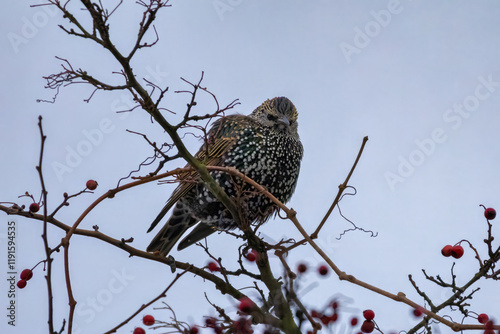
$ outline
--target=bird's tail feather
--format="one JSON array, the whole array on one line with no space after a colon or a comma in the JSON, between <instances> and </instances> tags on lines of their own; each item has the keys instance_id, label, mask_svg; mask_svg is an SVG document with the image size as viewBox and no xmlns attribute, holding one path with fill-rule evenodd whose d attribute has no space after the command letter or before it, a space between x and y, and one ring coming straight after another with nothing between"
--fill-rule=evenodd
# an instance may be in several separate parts
<instances>
[{"instance_id":1,"label":"bird's tail feather","mask_svg":"<svg viewBox=\"0 0 500 334\"><path fill-rule=\"evenodd\" d=\"M198 221L190 215L187 210L185 210L182 204L178 203L173 210L172 215L165 225L153 239L147 249L148 252L158 251L162 256L167 256L170 251L182 235Z\"/></svg>"},{"instance_id":2,"label":"bird's tail feather","mask_svg":"<svg viewBox=\"0 0 500 334\"><path fill-rule=\"evenodd\" d=\"M178 246L178 250L181 250L205 238L215 232L216 230L215 228L205 223L201 222L189 233L187 237L186 237L180 242Z\"/></svg>"},{"instance_id":3,"label":"bird's tail feather","mask_svg":"<svg viewBox=\"0 0 500 334\"><path fill-rule=\"evenodd\" d=\"M167 203L160 212L152 223L148 230L147 229L147 233L151 232L156 226L163 218L167 213L170 209L172 205L169 203Z\"/></svg>"}]
</instances>

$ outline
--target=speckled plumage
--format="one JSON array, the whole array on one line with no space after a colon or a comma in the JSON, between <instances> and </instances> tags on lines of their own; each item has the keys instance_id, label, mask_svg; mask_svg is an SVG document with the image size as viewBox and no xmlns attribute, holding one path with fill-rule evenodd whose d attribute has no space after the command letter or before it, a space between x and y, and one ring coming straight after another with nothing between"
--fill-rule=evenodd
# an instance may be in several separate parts
<instances>
[{"instance_id":1,"label":"speckled plumage","mask_svg":"<svg viewBox=\"0 0 500 334\"><path fill-rule=\"evenodd\" d=\"M209 165L234 167L262 185L282 202L286 203L291 197L295 189L299 173L303 150L297 130L297 110L290 100L285 97L279 97L265 101L248 116L240 115L233 115L221 118L215 122L209 132L208 147L204 145L195 156ZM215 231L215 227L221 229L234 229L236 225L229 212L201 182L191 182L180 183L148 231L152 230L169 210L175 205L170 218L148 246L148 251L157 251L166 256L173 246L187 229L200 222L188 236L179 244L178 249L182 249L202 239ZM275 208L267 198L259 194L248 185L238 189L239 181L222 172L212 171L211 175L224 189L229 196L240 196L240 206L249 222L265 222L275 212Z\"/></svg>"}]
</instances>

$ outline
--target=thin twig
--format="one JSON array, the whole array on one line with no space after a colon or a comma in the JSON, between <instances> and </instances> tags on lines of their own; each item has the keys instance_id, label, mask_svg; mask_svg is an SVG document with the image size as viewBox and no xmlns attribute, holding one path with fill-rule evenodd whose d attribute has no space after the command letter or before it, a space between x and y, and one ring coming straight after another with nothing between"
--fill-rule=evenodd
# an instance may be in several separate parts
<instances>
[{"instance_id":1,"label":"thin twig","mask_svg":"<svg viewBox=\"0 0 500 334\"><path fill-rule=\"evenodd\" d=\"M368 141L368 137L366 135L363 139L362 143L355 161L352 167L343 184L339 185L339 190L335 199L327 212L317 228L311 235L311 239L316 239L320 231L328 219L331 213L335 207L338 203L343 192L347 187L350 179L359 161L362 154L367 141Z\"/></svg>"},{"instance_id":2,"label":"thin twig","mask_svg":"<svg viewBox=\"0 0 500 334\"><path fill-rule=\"evenodd\" d=\"M368 137L366 135L363 139L362 143L357 156L353 165L344 182L340 186L339 184L339 189L337 194L332 204L317 228L310 236L311 239L316 239L321 229L328 219L331 213L340 200L344 191L348 187L348 183L353 173L362 154L367 141L368 141ZM306 243L308 239L304 239L287 248L287 252L297 247Z\"/></svg>"},{"instance_id":3,"label":"thin twig","mask_svg":"<svg viewBox=\"0 0 500 334\"><path fill-rule=\"evenodd\" d=\"M48 226L47 217L47 191L45 185L42 169L43 156L46 137L44 134L42 124L42 116L39 116L39 120L38 125L40 133L41 139L41 145L40 150L39 161L38 166L36 166L40 181L42 190L43 206L43 231L42 236L46 258L47 268L47 273L45 277L47 282L48 302L48 319L49 333L54 333L53 314L53 307L52 276L52 260L51 255L52 251L48 243L47 224Z\"/></svg>"},{"instance_id":4,"label":"thin twig","mask_svg":"<svg viewBox=\"0 0 500 334\"><path fill-rule=\"evenodd\" d=\"M186 272L188 272L190 268L186 268L183 272L179 273L177 273L175 278L172 281L165 289L165 290L152 300L149 302L145 304L141 305L141 307L135 312L121 323L112 329L106 332L105 334L116 333L117 330L126 324L142 311L160 299L166 297L166 294L169 290L176 282L179 278L183 276Z\"/></svg>"}]
</instances>

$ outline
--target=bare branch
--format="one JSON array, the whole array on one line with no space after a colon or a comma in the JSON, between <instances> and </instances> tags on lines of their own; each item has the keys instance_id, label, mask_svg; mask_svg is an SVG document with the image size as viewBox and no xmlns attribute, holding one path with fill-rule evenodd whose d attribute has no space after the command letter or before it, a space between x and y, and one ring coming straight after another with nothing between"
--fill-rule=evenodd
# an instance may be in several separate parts
<instances>
[{"instance_id":1,"label":"bare branch","mask_svg":"<svg viewBox=\"0 0 500 334\"><path fill-rule=\"evenodd\" d=\"M53 303L52 270L52 260L51 256L52 250L49 245L48 240L48 231L47 227L48 223L47 208L47 192L43 175L42 167L44 148L46 137L43 131L42 122L42 116L39 116L39 120L38 125L40 133L41 141L39 160L38 164L36 167L39 177L42 190L43 206L43 231L42 236L46 258L47 268L47 273L45 277L46 278L48 297L48 320L49 332L52 333L54 332L53 316Z\"/></svg>"},{"instance_id":2,"label":"bare branch","mask_svg":"<svg viewBox=\"0 0 500 334\"><path fill-rule=\"evenodd\" d=\"M362 154L367 141L368 141L368 137L363 137L363 141L355 161L352 167L343 184L339 185L339 191L334 201L327 212L317 228L311 235L312 240L313 239L317 238L320 231L324 224L325 224L334 208L338 203L343 192L347 187L350 179L359 161Z\"/></svg>"},{"instance_id":3,"label":"bare branch","mask_svg":"<svg viewBox=\"0 0 500 334\"><path fill-rule=\"evenodd\" d=\"M179 273L177 273L175 277L169 285L156 297L149 302L145 304L141 305L141 307L135 312L121 323L112 329L106 332L105 334L107 334L116 333L118 329L125 325L144 309L145 309L160 299L166 297L166 294L170 289L178 280L181 277L191 268L186 268L183 272Z\"/></svg>"}]
</instances>

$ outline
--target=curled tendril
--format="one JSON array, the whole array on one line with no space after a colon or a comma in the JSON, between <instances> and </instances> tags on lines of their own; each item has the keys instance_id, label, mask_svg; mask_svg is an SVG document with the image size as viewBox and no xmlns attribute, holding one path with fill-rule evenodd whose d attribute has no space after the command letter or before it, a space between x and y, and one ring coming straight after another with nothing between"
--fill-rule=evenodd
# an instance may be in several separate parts
<instances>
[{"instance_id":1,"label":"curled tendril","mask_svg":"<svg viewBox=\"0 0 500 334\"><path fill-rule=\"evenodd\" d=\"M346 192L341 196L339 200L339 204L337 206L339 213L343 219L344 218L347 221L352 224L353 228L347 229L342 232L336 239L339 240L347 233L351 231L359 230L366 233L371 233L370 237L376 237L378 236L378 232L374 232L370 230L367 230L358 226L352 221L345 216L343 214L340 207L340 203L344 197L345 196L350 195L348 196L353 196L357 194L357 191L355 187L351 186L347 186L346 189L349 188L353 190L353 192Z\"/></svg>"}]
</instances>

